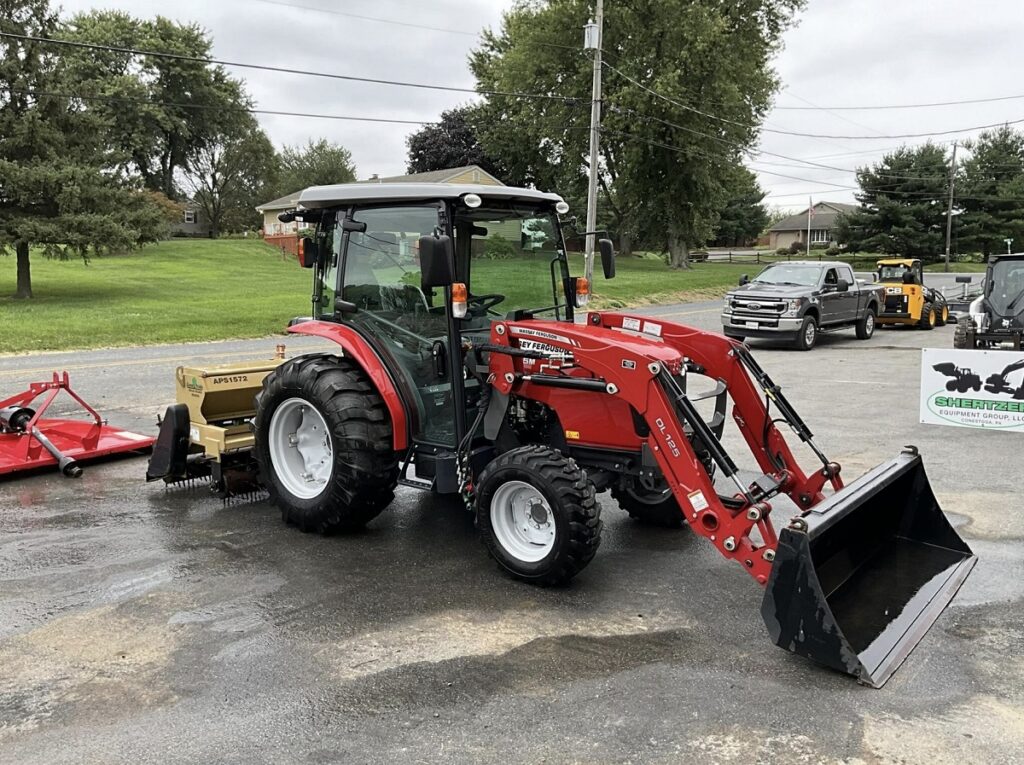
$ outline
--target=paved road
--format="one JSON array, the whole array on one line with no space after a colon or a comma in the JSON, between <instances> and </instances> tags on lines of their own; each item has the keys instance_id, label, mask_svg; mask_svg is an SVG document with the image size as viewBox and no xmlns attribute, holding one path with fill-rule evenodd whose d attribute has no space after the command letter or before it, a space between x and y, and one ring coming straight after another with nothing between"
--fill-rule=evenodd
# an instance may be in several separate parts
<instances>
[{"instance_id":1,"label":"paved road","mask_svg":"<svg viewBox=\"0 0 1024 765\"><path fill-rule=\"evenodd\" d=\"M509 581L487 558L459 505L402 489L393 507L356 537L317 538L287 527L266 503L224 506L200 492L170 492L142 482L143 460L93 465L77 483L48 475L0 484L0 763L392 762L937 763L1015 763L1024 751L1024 516L1019 511L1020 435L922 426L916 420L920 346L949 347L951 328L932 332L888 330L860 343L848 331L827 337L810 355L754 344L759 361L781 382L817 435L817 442L854 477L910 443L919 444L941 502L981 560L957 599L883 690L869 690L769 645L758 615L759 588L692 533L639 528L604 494L605 538L595 562L567 589L539 590ZM0 359L0 390L57 366L69 367L79 386L121 424L146 428L170 397L173 368L183 361L270 355L278 339ZM645 309L649 313L709 328L717 326L717 302ZM725 444L739 457L739 437L729 432Z\"/></svg>"}]
</instances>

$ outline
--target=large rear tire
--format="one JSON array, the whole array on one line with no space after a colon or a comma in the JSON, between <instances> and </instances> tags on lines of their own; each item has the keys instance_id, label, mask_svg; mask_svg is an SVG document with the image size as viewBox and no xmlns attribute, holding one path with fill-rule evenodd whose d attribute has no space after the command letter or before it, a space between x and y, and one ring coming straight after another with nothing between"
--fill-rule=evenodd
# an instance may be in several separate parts
<instances>
[{"instance_id":1,"label":"large rear tire","mask_svg":"<svg viewBox=\"0 0 1024 765\"><path fill-rule=\"evenodd\" d=\"M647 489L634 483L624 485L612 485L611 495L632 518L642 524L666 528L680 528L685 525L685 519L676 499L666 484L664 490L656 491Z\"/></svg>"},{"instance_id":2,"label":"large rear tire","mask_svg":"<svg viewBox=\"0 0 1024 765\"><path fill-rule=\"evenodd\" d=\"M366 373L352 361L326 354L313 354L287 361L265 378L261 392L256 396L255 451L262 482L287 523L296 524L303 532L327 533L359 530L391 503L398 477L398 459L392 448L392 424L382 399Z\"/></svg>"},{"instance_id":3,"label":"large rear tire","mask_svg":"<svg viewBox=\"0 0 1024 765\"><path fill-rule=\"evenodd\" d=\"M599 546L602 527L594 485L574 460L547 446L529 445L508 451L496 458L483 472L479 480L476 501L476 519L481 538L491 555L503 569L515 578L543 586L559 585L568 582L592 560Z\"/></svg>"}]
</instances>

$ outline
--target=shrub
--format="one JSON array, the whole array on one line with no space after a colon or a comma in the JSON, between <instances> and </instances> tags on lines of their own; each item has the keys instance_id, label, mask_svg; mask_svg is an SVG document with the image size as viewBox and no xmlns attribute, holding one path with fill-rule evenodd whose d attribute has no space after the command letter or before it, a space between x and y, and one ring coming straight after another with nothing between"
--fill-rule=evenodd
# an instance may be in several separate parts
<instances>
[{"instance_id":1,"label":"shrub","mask_svg":"<svg viewBox=\"0 0 1024 765\"><path fill-rule=\"evenodd\" d=\"M482 254L484 258L496 260L501 260L510 259L516 256L516 249L512 242L495 232L487 237Z\"/></svg>"},{"instance_id":2,"label":"shrub","mask_svg":"<svg viewBox=\"0 0 1024 765\"><path fill-rule=\"evenodd\" d=\"M788 254L794 255L803 252L805 248L804 244L798 241L794 241L788 248Z\"/></svg>"},{"instance_id":3,"label":"shrub","mask_svg":"<svg viewBox=\"0 0 1024 765\"><path fill-rule=\"evenodd\" d=\"M828 247L825 251L826 256L836 257L841 254L841 249L837 246L833 245Z\"/></svg>"},{"instance_id":4,"label":"shrub","mask_svg":"<svg viewBox=\"0 0 1024 765\"><path fill-rule=\"evenodd\" d=\"M789 247L779 247L775 252L776 255L783 256L791 254L791 251Z\"/></svg>"}]
</instances>

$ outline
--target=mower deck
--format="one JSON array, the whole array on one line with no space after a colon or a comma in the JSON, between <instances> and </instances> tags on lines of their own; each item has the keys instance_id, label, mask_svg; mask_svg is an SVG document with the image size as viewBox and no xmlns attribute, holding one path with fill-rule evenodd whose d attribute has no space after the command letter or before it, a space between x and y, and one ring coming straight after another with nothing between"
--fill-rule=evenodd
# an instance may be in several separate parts
<instances>
[{"instance_id":1,"label":"mower deck","mask_svg":"<svg viewBox=\"0 0 1024 765\"><path fill-rule=\"evenodd\" d=\"M155 438L120 429L107 424L98 413L74 392L70 385L68 373L54 373L51 381L33 383L22 393L0 401L0 410L20 409L25 412L24 421L18 428L6 427L0 428L0 476L65 465L130 452L141 452L153 446ZM42 416L62 389L89 414L89 419L47 418ZM66 460L61 460L45 447L40 435ZM43 402L35 411L27 407L45 394Z\"/></svg>"}]
</instances>

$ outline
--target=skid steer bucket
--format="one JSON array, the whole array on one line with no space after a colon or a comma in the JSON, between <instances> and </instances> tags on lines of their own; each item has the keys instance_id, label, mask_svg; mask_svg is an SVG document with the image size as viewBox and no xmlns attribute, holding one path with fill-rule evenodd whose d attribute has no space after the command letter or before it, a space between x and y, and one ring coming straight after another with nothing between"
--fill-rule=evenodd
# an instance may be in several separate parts
<instances>
[{"instance_id":1,"label":"skid steer bucket","mask_svg":"<svg viewBox=\"0 0 1024 765\"><path fill-rule=\"evenodd\" d=\"M868 685L880 688L917 644L961 586L977 559L946 519L935 498L919 455L912 449L879 466L798 518L781 532L777 552L762 605L762 615L774 642L780 647L852 675Z\"/></svg>"}]
</instances>

